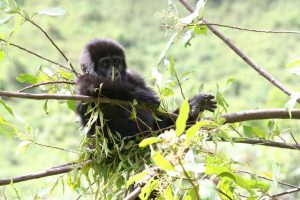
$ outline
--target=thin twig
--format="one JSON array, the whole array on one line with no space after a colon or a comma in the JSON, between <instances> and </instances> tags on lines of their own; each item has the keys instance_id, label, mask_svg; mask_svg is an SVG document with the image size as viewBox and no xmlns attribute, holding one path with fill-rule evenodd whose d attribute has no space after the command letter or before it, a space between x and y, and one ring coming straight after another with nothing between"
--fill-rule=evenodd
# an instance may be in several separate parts
<instances>
[{"instance_id":1,"label":"thin twig","mask_svg":"<svg viewBox=\"0 0 300 200\"><path fill-rule=\"evenodd\" d=\"M61 174L69 172L76 168L80 168L84 165L88 164L92 162L91 160L89 160L79 163L72 164L66 165L62 167L53 167L47 170L42 172L29 174L15 177L3 179L0 179L0 186L12 184L10 183L16 183L31 180L46 177Z\"/></svg>"},{"instance_id":2,"label":"thin twig","mask_svg":"<svg viewBox=\"0 0 300 200\"><path fill-rule=\"evenodd\" d=\"M80 153L72 150L65 149L60 147L49 145L47 145L33 141L30 141L34 144L40 146L49 148L63 151L76 154L78 154Z\"/></svg>"},{"instance_id":3,"label":"thin twig","mask_svg":"<svg viewBox=\"0 0 300 200\"><path fill-rule=\"evenodd\" d=\"M295 193L300 191L300 188L293 188L295 189L291 189L284 192L272 195L270 196L273 198L275 198L289 194Z\"/></svg>"},{"instance_id":4,"label":"thin twig","mask_svg":"<svg viewBox=\"0 0 300 200\"><path fill-rule=\"evenodd\" d=\"M36 53L21 46L13 43L9 42L9 46L10 45L24 51L41 59L49 62L50 63L57 65L57 66L67 70L69 71L73 71L72 70L57 62L44 57ZM2 39L0 39L0 41L7 43L9 41Z\"/></svg>"},{"instance_id":5,"label":"thin twig","mask_svg":"<svg viewBox=\"0 0 300 200\"><path fill-rule=\"evenodd\" d=\"M264 33L281 34L295 34L300 35L300 31L296 31L282 30L266 30L258 29L246 28L235 26L221 24L217 23L213 23L209 22L210 23L197 23L197 25L209 25L221 27L226 28L234 29L244 31L254 32L259 33Z\"/></svg>"},{"instance_id":6,"label":"thin twig","mask_svg":"<svg viewBox=\"0 0 300 200\"><path fill-rule=\"evenodd\" d=\"M74 68L72 64L65 54L64 53L58 46L45 30L31 19L29 18L28 18L21 13L17 13L20 15L25 19L28 21L41 31L47 38L51 43L59 52L64 58L70 66L72 70L75 74L77 76L79 75Z\"/></svg>"},{"instance_id":7,"label":"thin twig","mask_svg":"<svg viewBox=\"0 0 300 200\"><path fill-rule=\"evenodd\" d=\"M196 195L196 199L199 200L201 199L199 195L199 193L195 184L191 179L188 174L183 165L181 162L181 160L178 161L184 173L184 174L188 180L191 184L194 190Z\"/></svg>"},{"instance_id":8,"label":"thin twig","mask_svg":"<svg viewBox=\"0 0 300 200\"><path fill-rule=\"evenodd\" d=\"M261 67L256 63L240 49L228 38L221 32L214 27L214 26L209 24L205 19L201 19L207 26L210 31L211 31L218 37L228 46L241 58L250 66L261 75L279 89L289 96L293 95L292 94L292 91L291 91L287 88L264 69ZM179 0L190 12L194 12L195 9L192 7L190 3L185 0ZM300 99L296 100L300 103Z\"/></svg>"},{"instance_id":9,"label":"thin twig","mask_svg":"<svg viewBox=\"0 0 300 200\"><path fill-rule=\"evenodd\" d=\"M18 92L22 92L28 89L30 89L44 85L53 84L76 84L75 82L69 81L49 81L47 82L42 82L35 84L30 85L19 90L18 91Z\"/></svg>"},{"instance_id":10,"label":"thin twig","mask_svg":"<svg viewBox=\"0 0 300 200\"><path fill-rule=\"evenodd\" d=\"M299 145L297 141L292 132L289 132L296 145Z\"/></svg>"}]
</instances>

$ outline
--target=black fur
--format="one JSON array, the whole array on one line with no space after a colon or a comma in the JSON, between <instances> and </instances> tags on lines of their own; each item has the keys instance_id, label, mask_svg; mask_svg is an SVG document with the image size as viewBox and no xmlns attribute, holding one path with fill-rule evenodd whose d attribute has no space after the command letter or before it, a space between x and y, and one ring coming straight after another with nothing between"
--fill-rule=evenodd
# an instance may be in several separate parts
<instances>
[{"instance_id":1,"label":"black fur","mask_svg":"<svg viewBox=\"0 0 300 200\"><path fill-rule=\"evenodd\" d=\"M122 46L113 40L107 39L95 39L88 43L85 47L81 55L80 64L84 74L77 78L78 94L96 97L101 96L119 100L132 101L135 99L138 103L147 105L153 108L157 108L161 102L153 90L147 87L142 77L133 71L128 71L125 59L125 54ZM174 120L167 117L160 117L161 121L155 122L153 116L149 110L145 108L137 108L136 119L130 119L131 113L131 107L121 107L117 105L101 104L100 108L104 116L106 123L104 130L104 135L107 135L107 128L111 129L111 133L118 132L122 137L135 135L142 132L148 132L157 130L174 125ZM189 101L191 109L189 120L190 121L196 120L198 113L204 110L212 111L216 108L216 104L213 99L213 95L203 95L201 94L196 96ZM97 69L99 60L105 57L111 58L116 57L121 57L123 62L120 68L119 66L118 73L121 75L116 80L112 80L111 76L107 76L107 73L98 73L102 70ZM90 116L87 112L88 104L80 102L77 107L77 112L81 119L82 125L85 126L88 122ZM95 125L93 125L89 131L89 135L93 135L95 131ZM177 110L173 113L178 113L178 108Z\"/></svg>"}]
</instances>

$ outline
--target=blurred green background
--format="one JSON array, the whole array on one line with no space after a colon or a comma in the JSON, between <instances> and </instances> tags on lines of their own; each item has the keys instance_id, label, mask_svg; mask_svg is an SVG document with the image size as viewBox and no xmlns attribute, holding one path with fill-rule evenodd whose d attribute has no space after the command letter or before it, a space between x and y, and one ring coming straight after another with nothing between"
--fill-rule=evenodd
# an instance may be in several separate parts
<instances>
[{"instance_id":1,"label":"blurred green background","mask_svg":"<svg viewBox=\"0 0 300 200\"><path fill-rule=\"evenodd\" d=\"M18 2L29 14L45 8L61 6L68 13L64 16L60 17L37 16L33 19L46 30L62 49L79 71L78 60L82 47L91 39L101 37L112 38L120 42L126 49L128 66L144 75L148 83L153 85L151 78L151 70L155 65L170 36L161 27L164 14L168 8L168 0L129 0L125 1L119 0L60 1L56 0L23 0ZM234 82L228 87L225 98L230 105L229 112L251 109L262 108L283 107L289 98L254 71L237 56L218 38L208 31L207 35L193 39L190 47L184 48L183 43L179 40L167 54L174 55L176 68L178 73L191 72L183 85L185 95L190 97L199 92L203 84L206 92L215 93L217 83L223 88L229 78L234 78ZM300 1L294 0L289 1L281 0L208 0L206 7L206 19L210 22L250 28L278 30L300 30L300 25L299 15ZM48 115L43 110L43 101L8 99L4 98L13 109L25 122L20 122L7 116L10 121L21 128L28 123L38 134L38 142L62 147L67 149L78 150L81 137L77 116L64 105L53 101L49 101ZM238 46L258 63L291 89L298 92L299 78L288 71L286 67L288 62L300 55L299 35L285 34L268 34L240 31L223 28L218 28ZM16 151L20 141L0 132L0 179L46 169L50 167L68 162L76 159L77 155L35 145L31 145L24 153L17 155ZM280 179L298 185L300 179L299 156L294 151L244 145L234 145L226 144L227 154L235 160L250 163L258 172L271 172L273 163L278 163L281 169ZM48 68L50 64L15 48L11 46L5 53L5 59L0 62L0 89L13 91L25 87L14 79L21 73L35 73L40 65ZM20 32L15 33L11 41L41 54L48 58L64 63L63 59L45 37L34 27L30 23L26 23L21 26ZM50 177L40 180L34 180L14 185L24 199L30 199L37 193L47 199L43 194L49 184L54 179ZM279 121L280 128L289 128L299 138L299 127L296 121L291 120ZM53 195L53 199L73 199L77 197L76 192L66 191L64 196L62 190L56 190ZM0 25L0 33L8 34L12 28L12 24ZM6 191L8 199L13 199L16 195L11 187L7 186ZM183 17L188 15L187 11L178 3L178 13ZM6 112L0 106L0 114L6 117ZM267 128L267 122L259 123L263 128Z\"/></svg>"}]
</instances>

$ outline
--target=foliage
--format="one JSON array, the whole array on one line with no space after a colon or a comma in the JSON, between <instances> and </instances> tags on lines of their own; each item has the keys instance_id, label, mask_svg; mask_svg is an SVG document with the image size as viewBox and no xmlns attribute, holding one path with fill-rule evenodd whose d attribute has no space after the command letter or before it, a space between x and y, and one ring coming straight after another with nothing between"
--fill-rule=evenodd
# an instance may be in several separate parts
<instances>
[{"instance_id":1,"label":"foliage","mask_svg":"<svg viewBox=\"0 0 300 200\"><path fill-rule=\"evenodd\" d=\"M41 199L54 194L60 188L63 194L67 187L80 198L109 199L118 199L123 198L138 187L142 188L139 197L143 199L147 199L154 194L160 199L250 199L269 198L271 193L276 192L279 182L278 177L281 170L277 163L271 163L272 170L267 164L263 172L260 168L252 170L260 164L247 162L237 162L235 157L224 153L228 148L222 148L222 142L231 143L233 149L237 142L255 138L274 141L294 139L291 129L281 128L281 123L273 120L268 121L266 128L264 123L246 123L224 124L224 120L221 115L231 110L228 96L236 100L246 94L246 105L257 105L257 98L267 98L265 94L253 94L247 89L249 81L254 84L250 77L245 77L236 66L232 67L232 71L236 72L237 80L225 76L224 69L214 70L214 75L218 82L216 87L209 87L214 91L218 105L216 112L205 121L203 112L194 125L187 124L189 110L188 101L186 97L193 89L188 89L194 86L189 80L200 60L193 61L187 56L180 56L177 51L183 47L185 52L197 52L195 48L197 39L209 38L207 26L203 24L202 18L206 7L204 0L198 1L195 12L183 18L175 3L168 0L168 11L160 13L165 31L170 35L165 47L157 45L155 50L151 50L148 44L144 54L151 53L159 58L152 70L152 80L156 83L162 102L161 111L166 112L179 104L182 105L176 122L176 126L169 130L162 133L152 133L148 138L140 137L122 139L119 135L114 133L104 136L101 131L104 127L105 120L98 105L90 109L91 117L87 126L83 128L79 145L77 140L71 144L79 149L79 155L74 156L77 162L81 162L91 159L91 163L73 170L66 176L61 176L53 180L51 184L46 186L46 190L37 189L33 199ZM8 25L8 33L0 35L1 43L0 60L7 61L7 57L15 38L19 41L18 35L26 24L30 24L44 35L44 29L37 23L43 15L59 17L65 15L65 10L60 7L42 9L31 14L13 0L2 0L0 6L4 18L0 21L0 25ZM23 154L34 145L46 146L55 150L56 146L40 144L38 140L40 136L39 130L15 113L15 108L11 106L10 102L3 98L0 102L1 109L0 116L0 133L17 138L18 144L16 148L17 154ZM18 71L18 75L13 77L21 86L28 85L37 85L47 82L74 81L75 76L71 60L67 58L65 66L56 62L51 64L39 65L36 70ZM75 94L75 89L73 85L59 83L42 85L33 91L41 91L51 94ZM201 58L204 67L209 62L216 62L217 68L225 68L227 56L211 48ZM131 51L132 46L137 44L143 46L138 41L140 37L137 32L125 38L119 31L119 27L115 26L105 29L115 29L114 33L128 49L129 55L139 55ZM78 25L83 31L86 23L94 24L97 20L106 17L100 12L92 12L88 14L79 13L87 20ZM63 118L69 113L73 113L75 106L75 101L58 101L63 108ZM295 107L299 94L295 93L287 103L282 99L280 106L284 105L289 112ZM204 83L212 72L206 67L197 72L196 82L200 76ZM42 108L47 115L52 112L57 115L59 109L53 109L47 100L43 102ZM288 64L292 72L299 76L298 69L299 57ZM85 136L93 123L97 126L95 137ZM220 9L233 9L237 4L221 2ZM50 28L50 32L58 38L70 37ZM51 134L43 140L49 143L48 138L58 137L54 142L61 141L56 132ZM146 28L144 33L155 40L160 40L159 34L147 33ZM18 199L22 193L18 192L16 183L10 185ZM258 174L263 174L271 182L263 181ZM46 33L46 38L53 44L54 40ZM49 122L50 126L45 128L52 128L57 131L56 126ZM77 132L72 122L70 132ZM65 137L69 129L65 127L62 131ZM141 19L141 24L149 21L146 17ZM0 197L7 195L5 190L0 192ZM135 58L131 63L139 63L139 58ZM251 3L250 6L245 5L242 9L253 8ZM109 3L98 2L102 5L107 5L111 8ZM181 67L185 61L189 67ZM58 149L68 152L67 147ZM145 60L154 58L145 56ZM204 86L200 86L197 90L202 90ZM137 28L145 27L144 23ZM241 65L234 61L233 65ZM234 154L242 154L239 150ZM116 17L109 15L110 19ZM63 58L64 54L58 53ZM146 16L142 12L140 16ZM105 12L111 13L109 9ZM225 11L228 15L232 13ZM181 43L181 47L176 46ZM233 106L238 109L238 105Z\"/></svg>"}]
</instances>

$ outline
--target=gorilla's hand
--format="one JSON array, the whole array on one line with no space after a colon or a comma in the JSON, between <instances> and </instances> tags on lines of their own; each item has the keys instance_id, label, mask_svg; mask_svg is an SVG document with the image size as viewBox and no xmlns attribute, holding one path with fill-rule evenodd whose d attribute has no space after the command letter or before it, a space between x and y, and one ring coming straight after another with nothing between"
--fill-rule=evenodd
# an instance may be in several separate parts
<instances>
[{"instance_id":1,"label":"gorilla's hand","mask_svg":"<svg viewBox=\"0 0 300 200\"><path fill-rule=\"evenodd\" d=\"M200 94L193 97L193 98L189 100L190 110L190 116L192 120L194 120L198 117L199 113L204 112L202 111L207 110L213 113L217 106L216 104L215 98L213 95L207 94Z\"/></svg>"}]
</instances>

